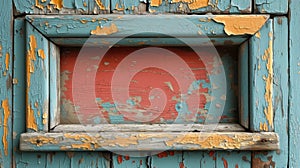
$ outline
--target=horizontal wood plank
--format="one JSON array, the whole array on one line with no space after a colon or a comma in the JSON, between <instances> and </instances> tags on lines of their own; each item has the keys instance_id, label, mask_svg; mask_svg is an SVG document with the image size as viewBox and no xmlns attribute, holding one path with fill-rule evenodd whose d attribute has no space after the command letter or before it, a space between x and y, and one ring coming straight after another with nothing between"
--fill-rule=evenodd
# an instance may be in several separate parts
<instances>
[{"instance_id":1,"label":"horizontal wood plank","mask_svg":"<svg viewBox=\"0 0 300 168\"><path fill-rule=\"evenodd\" d=\"M174 132L141 132L143 133L129 132L122 133L120 132L92 132L70 133L37 133L25 133L21 135L20 144L20 149L23 151L83 151L81 150L90 151L101 151L105 150L114 151L142 151L175 150L277 150L279 147L279 139L277 133L257 133L235 132L212 132L214 133L204 132L199 133L191 132L176 133Z\"/></svg>"}]
</instances>

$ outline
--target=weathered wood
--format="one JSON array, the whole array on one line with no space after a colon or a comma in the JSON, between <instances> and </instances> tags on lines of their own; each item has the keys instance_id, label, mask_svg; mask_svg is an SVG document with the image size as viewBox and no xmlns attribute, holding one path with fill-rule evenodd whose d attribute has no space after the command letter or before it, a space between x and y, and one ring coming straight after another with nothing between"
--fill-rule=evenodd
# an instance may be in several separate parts
<instances>
[{"instance_id":1,"label":"weathered wood","mask_svg":"<svg viewBox=\"0 0 300 168\"><path fill-rule=\"evenodd\" d=\"M239 69L238 74L239 72L239 123L246 128L249 128L249 103L249 42L247 41L240 46L239 51L239 64L238 62Z\"/></svg>"},{"instance_id":2,"label":"weathered wood","mask_svg":"<svg viewBox=\"0 0 300 168\"><path fill-rule=\"evenodd\" d=\"M90 125L71 124L67 125L59 125L54 128L51 132L85 132L83 131L90 132L144 132L206 132L210 131L223 132L241 132L246 130L238 124L218 124L214 129L215 125L193 124L150 124L152 125L146 124L108 124Z\"/></svg>"},{"instance_id":3,"label":"weathered wood","mask_svg":"<svg viewBox=\"0 0 300 168\"><path fill-rule=\"evenodd\" d=\"M216 164L216 152L214 151L184 151L183 154L183 161L181 165L188 168L191 167L200 167L200 168L204 167L215 168Z\"/></svg>"},{"instance_id":4,"label":"weathered wood","mask_svg":"<svg viewBox=\"0 0 300 168\"><path fill-rule=\"evenodd\" d=\"M49 16L42 16L35 15L31 16L26 16L27 20L31 23L43 34L48 37L89 37L92 35L103 37L117 37L122 38L133 35L136 37L154 37L161 36L161 34L176 37L199 37L203 36L214 37L227 37L230 35L245 35L249 34L252 35L258 31L265 23L269 17L268 15L241 15L243 16L235 15L219 15L215 16L211 15L155 15L151 16L145 15L109 15L87 16L59 16L55 15Z\"/></svg>"},{"instance_id":5,"label":"weathered wood","mask_svg":"<svg viewBox=\"0 0 300 168\"><path fill-rule=\"evenodd\" d=\"M127 14L146 14L147 12L147 0L111 0L111 9L112 13Z\"/></svg>"},{"instance_id":6,"label":"weathered wood","mask_svg":"<svg viewBox=\"0 0 300 168\"><path fill-rule=\"evenodd\" d=\"M126 168L130 167L135 168L147 168L148 160L147 161L147 156L143 157L139 157L138 154L139 154L138 152L134 153L127 152L123 152L121 153L115 154L114 152L112 155L112 165L113 167L122 168Z\"/></svg>"},{"instance_id":7,"label":"weathered wood","mask_svg":"<svg viewBox=\"0 0 300 168\"><path fill-rule=\"evenodd\" d=\"M88 0L89 2L89 14L103 14L110 13L110 0Z\"/></svg>"},{"instance_id":8,"label":"weathered wood","mask_svg":"<svg viewBox=\"0 0 300 168\"><path fill-rule=\"evenodd\" d=\"M50 122L50 129L54 128L54 127L60 123L60 61L59 56L60 58L60 52L59 47L54 44L51 41L50 44L49 55L50 66L49 64L50 84L50 89L49 108L50 118L49 116Z\"/></svg>"},{"instance_id":9,"label":"weathered wood","mask_svg":"<svg viewBox=\"0 0 300 168\"><path fill-rule=\"evenodd\" d=\"M300 158L299 160L300 152L300 145L299 141L300 137L300 115L299 111L300 107L300 97L299 90L300 82L299 78L300 74L300 58L299 54L300 44L299 38L300 39L299 29L300 25L299 19L300 11L299 12L300 0L291 0L289 8L290 12L289 23L289 50L290 48L289 55L289 75L290 79L289 90L289 115L288 119L289 129L289 167L300 167Z\"/></svg>"},{"instance_id":10,"label":"weathered wood","mask_svg":"<svg viewBox=\"0 0 300 168\"><path fill-rule=\"evenodd\" d=\"M12 45L13 39L12 35L13 35L12 1L0 1L0 24L1 22L0 29L0 139L0 167L10 167L12 163L12 146L13 144L12 139L13 135L12 128L12 115L13 117L12 110L13 102L12 89L13 73L12 69L13 65L13 56L12 49L13 49Z\"/></svg>"},{"instance_id":11,"label":"weathered wood","mask_svg":"<svg viewBox=\"0 0 300 168\"><path fill-rule=\"evenodd\" d=\"M26 76L26 123L27 131L47 131L48 129L49 103L49 44L48 40L37 31L30 23L26 23Z\"/></svg>"},{"instance_id":12,"label":"weathered wood","mask_svg":"<svg viewBox=\"0 0 300 168\"><path fill-rule=\"evenodd\" d=\"M277 150L279 147L279 139L276 133L269 132L263 133L230 132L216 132L210 133L206 132L196 133L191 132L187 133L185 132L181 133L171 132L147 132L142 133L132 132L121 133L113 132L69 133L37 133L25 133L21 135L20 144L20 150L27 151L78 151L82 150L91 151L100 151L104 150L117 151L138 151L142 150L149 151L168 150L166 149L177 150Z\"/></svg>"},{"instance_id":13,"label":"weathered wood","mask_svg":"<svg viewBox=\"0 0 300 168\"><path fill-rule=\"evenodd\" d=\"M89 0L39 0L13 0L15 9L15 15L30 14L80 14L87 14L88 10Z\"/></svg>"},{"instance_id":14,"label":"weathered wood","mask_svg":"<svg viewBox=\"0 0 300 168\"><path fill-rule=\"evenodd\" d=\"M251 152L247 151L217 151L216 154L216 168L250 168L251 166Z\"/></svg>"},{"instance_id":15,"label":"weathered wood","mask_svg":"<svg viewBox=\"0 0 300 168\"><path fill-rule=\"evenodd\" d=\"M183 162L182 151L163 151L155 155L151 156L150 160L150 164L148 164L152 167L180 167L181 163Z\"/></svg>"},{"instance_id":16,"label":"weathered wood","mask_svg":"<svg viewBox=\"0 0 300 168\"><path fill-rule=\"evenodd\" d=\"M255 10L256 13L261 13L278 14L287 14L288 12L288 0L254 0Z\"/></svg>"},{"instance_id":17,"label":"weathered wood","mask_svg":"<svg viewBox=\"0 0 300 168\"><path fill-rule=\"evenodd\" d=\"M273 109L273 74L274 76L273 65L274 60L273 51L273 20L268 20L261 30L256 33L250 40L250 64L249 69L250 73L250 77L249 81L250 85L250 129L253 131L274 131L274 124L273 120L274 114Z\"/></svg>"},{"instance_id":18,"label":"weathered wood","mask_svg":"<svg viewBox=\"0 0 300 168\"><path fill-rule=\"evenodd\" d=\"M149 12L152 13L251 13L252 9L252 1L250 0L224 0L220 1L216 0L191 1L183 0L163 1L157 0L150 0Z\"/></svg>"}]
</instances>

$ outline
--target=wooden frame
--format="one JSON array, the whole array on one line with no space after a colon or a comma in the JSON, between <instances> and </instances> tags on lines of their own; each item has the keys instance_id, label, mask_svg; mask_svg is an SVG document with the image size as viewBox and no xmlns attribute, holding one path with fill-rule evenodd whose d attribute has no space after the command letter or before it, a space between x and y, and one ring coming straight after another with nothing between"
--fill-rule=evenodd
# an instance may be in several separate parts
<instances>
[{"instance_id":1,"label":"wooden frame","mask_svg":"<svg viewBox=\"0 0 300 168\"><path fill-rule=\"evenodd\" d=\"M272 84L273 80L273 22L267 15L195 16L182 15L162 16L128 16L112 15L90 16L26 16L27 74L26 109L27 133L21 134L20 149L25 151L72 150L158 150L166 149L183 150L204 150L208 149L223 150L275 150L279 148L279 136L273 130ZM240 89L240 125L234 124L219 125L214 132L205 132L209 129L209 125L194 124L193 126L196 132L187 132L184 125L171 126L163 125L148 126L144 125L107 125L87 126L79 125L75 126L65 125L59 125L59 78L57 74L59 70L59 51L59 46L74 46L81 45L98 28L99 37L107 39L102 45L110 45L110 39L122 37L143 32L143 26L158 28L161 23L172 26L174 18L182 18L204 27L203 32L210 38L214 45L223 45L229 42L234 45L240 45L240 74L245 80L239 81L244 85ZM160 30L169 34L185 38L193 43L202 43L198 29L192 29L183 33L179 31L161 27ZM129 46L139 44L138 42L145 40L145 36L149 39L157 39L156 35L145 34L141 37L135 37L123 43ZM146 41L156 45L181 45L167 38L162 38L154 42L150 40ZM154 141L160 141L164 143L156 147L146 144ZM167 132L158 132L167 126ZM113 24L118 29L111 30ZM118 129L119 133L112 132ZM212 143L207 146L208 140ZM258 133L262 131L269 133ZM117 127L112 130L112 126Z\"/></svg>"}]
</instances>

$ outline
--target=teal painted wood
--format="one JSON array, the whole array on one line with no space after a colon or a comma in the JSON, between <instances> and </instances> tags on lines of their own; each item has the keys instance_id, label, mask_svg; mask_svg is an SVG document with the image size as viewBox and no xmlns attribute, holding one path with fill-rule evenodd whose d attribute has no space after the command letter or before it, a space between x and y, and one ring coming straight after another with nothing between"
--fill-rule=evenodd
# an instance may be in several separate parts
<instances>
[{"instance_id":1,"label":"teal painted wood","mask_svg":"<svg viewBox=\"0 0 300 168\"><path fill-rule=\"evenodd\" d=\"M173 2L164 1L150 0L149 12L152 13L206 13L210 12L213 13L251 13L252 1L250 0L226 0L218 1L220 0L203 1L196 3L191 3L193 1L188 1L189 2L188 4L186 0L181 0Z\"/></svg>"},{"instance_id":2,"label":"teal painted wood","mask_svg":"<svg viewBox=\"0 0 300 168\"><path fill-rule=\"evenodd\" d=\"M262 13L279 14L287 14L288 12L288 0L254 0L255 6L255 12Z\"/></svg>"},{"instance_id":3,"label":"teal painted wood","mask_svg":"<svg viewBox=\"0 0 300 168\"><path fill-rule=\"evenodd\" d=\"M248 82L249 76L249 42L247 41L240 46L239 51L239 64L238 62L239 69L238 74L239 72L239 107L240 113L239 123L246 128L249 128L249 80Z\"/></svg>"},{"instance_id":4,"label":"teal painted wood","mask_svg":"<svg viewBox=\"0 0 300 168\"><path fill-rule=\"evenodd\" d=\"M146 13L147 4L147 0L111 0L111 9L112 13L127 14L141 14Z\"/></svg>"},{"instance_id":5,"label":"teal painted wood","mask_svg":"<svg viewBox=\"0 0 300 168\"><path fill-rule=\"evenodd\" d=\"M50 117L49 115L50 123L50 129L54 128L56 126L60 123L60 63L59 59L60 53L59 47L54 44L51 42L49 42L50 46L49 47L49 60L50 64L49 66L50 86L50 91L49 96L50 94L49 101L49 109Z\"/></svg>"},{"instance_id":6,"label":"teal painted wood","mask_svg":"<svg viewBox=\"0 0 300 168\"><path fill-rule=\"evenodd\" d=\"M273 61L273 22L270 18L267 22L255 36L251 37L250 42L250 65L249 69L250 73L250 129L253 131L274 131L273 116L272 98L273 90L273 67L272 69Z\"/></svg>"},{"instance_id":7,"label":"teal painted wood","mask_svg":"<svg viewBox=\"0 0 300 168\"><path fill-rule=\"evenodd\" d=\"M12 59L13 61L12 46L13 23L12 16L12 1L0 1L0 24L1 22L0 31L0 139L1 137L0 146L0 167L9 167L12 163L12 103L12 74L13 76L12 69Z\"/></svg>"},{"instance_id":8,"label":"teal painted wood","mask_svg":"<svg viewBox=\"0 0 300 168\"><path fill-rule=\"evenodd\" d=\"M70 152L49 152L48 154L47 152L46 166L44 167L51 168L55 168L70 167L71 165Z\"/></svg>"},{"instance_id":9,"label":"teal painted wood","mask_svg":"<svg viewBox=\"0 0 300 168\"><path fill-rule=\"evenodd\" d=\"M16 9L15 13L16 15L27 14L48 14L52 13L67 14L87 14L88 12L88 0L59 0L55 1L49 0L13 0L15 9Z\"/></svg>"},{"instance_id":10,"label":"teal painted wood","mask_svg":"<svg viewBox=\"0 0 300 168\"><path fill-rule=\"evenodd\" d=\"M121 155L113 153L112 156L112 163L113 167L118 168L147 168L148 162L147 156L143 157L133 157L129 154L130 155ZM136 156L136 154L131 154L134 156Z\"/></svg>"},{"instance_id":11,"label":"teal painted wood","mask_svg":"<svg viewBox=\"0 0 300 168\"><path fill-rule=\"evenodd\" d=\"M218 151L216 155L216 168L250 168L251 166L251 152L246 152L248 151L242 152L237 151L232 152L226 151Z\"/></svg>"},{"instance_id":12,"label":"teal painted wood","mask_svg":"<svg viewBox=\"0 0 300 168\"><path fill-rule=\"evenodd\" d=\"M110 0L87 0L89 1L88 5L89 3L89 14L106 14L110 13Z\"/></svg>"},{"instance_id":13,"label":"teal painted wood","mask_svg":"<svg viewBox=\"0 0 300 168\"><path fill-rule=\"evenodd\" d=\"M299 160L300 152L300 145L299 141L300 137L300 115L299 111L300 107L300 96L299 92L300 80L300 58L299 53L300 43L299 41L300 37L299 30L300 24L299 19L300 11L299 13L300 0L290 0L290 6L289 11L290 9L289 32L289 50L290 48L289 55L289 69L290 83L289 87L290 89L289 94L290 92L289 99L289 167L300 167L300 158Z\"/></svg>"},{"instance_id":14,"label":"teal painted wood","mask_svg":"<svg viewBox=\"0 0 300 168\"><path fill-rule=\"evenodd\" d=\"M212 37L229 37L224 31L224 25L220 23L215 22L210 19L213 16L201 15L154 15L150 17L146 15L109 15L87 16L57 16L59 15L51 16L37 16L26 16L27 20L44 35L48 37L90 37L92 33L97 33L96 29L105 28L108 30L98 33L104 37L125 37L134 35L143 37L147 36L152 37L157 37L158 33L176 37L201 37L205 36ZM99 22L94 20L101 20ZM201 25L201 28L198 26Z\"/></svg>"},{"instance_id":15,"label":"teal painted wood","mask_svg":"<svg viewBox=\"0 0 300 168\"><path fill-rule=\"evenodd\" d=\"M183 152L181 151L167 151L163 152L153 156L151 156L150 165L151 168L157 168L176 167L180 167L181 164L182 166L183 160Z\"/></svg>"},{"instance_id":16,"label":"teal painted wood","mask_svg":"<svg viewBox=\"0 0 300 168\"><path fill-rule=\"evenodd\" d=\"M216 156L216 152L214 151L195 151L187 152L189 151L184 151L183 154L183 163L181 168L194 168L198 167L203 168L207 167L210 168L215 168Z\"/></svg>"},{"instance_id":17,"label":"teal painted wood","mask_svg":"<svg viewBox=\"0 0 300 168\"><path fill-rule=\"evenodd\" d=\"M107 158L104 157L106 156L102 154L104 153L92 152L75 152L69 154L71 159L71 163L70 167L73 168L78 168L95 167L108 168L110 167L110 163L109 160L110 156Z\"/></svg>"},{"instance_id":18,"label":"teal painted wood","mask_svg":"<svg viewBox=\"0 0 300 168\"><path fill-rule=\"evenodd\" d=\"M26 118L27 122L26 123L27 131L48 131L49 102L49 44L48 40L37 31L30 23L26 22L26 60L26 88Z\"/></svg>"}]
</instances>

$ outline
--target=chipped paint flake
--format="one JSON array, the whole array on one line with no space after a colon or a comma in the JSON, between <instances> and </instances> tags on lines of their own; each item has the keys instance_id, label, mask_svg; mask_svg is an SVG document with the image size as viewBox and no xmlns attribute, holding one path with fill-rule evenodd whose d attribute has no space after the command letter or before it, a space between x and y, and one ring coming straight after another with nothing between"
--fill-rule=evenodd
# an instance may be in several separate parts
<instances>
[{"instance_id":1,"label":"chipped paint flake","mask_svg":"<svg viewBox=\"0 0 300 168\"><path fill-rule=\"evenodd\" d=\"M35 137L31 138L28 140L30 143L35 145L39 147L45 144L56 144L59 142L54 138L50 137L46 137L40 136L39 137Z\"/></svg>"},{"instance_id":2,"label":"chipped paint flake","mask_svg":"<svg viewBox=\"0 0 300 168\"><path fill-rule=\"evenodd\" d=\"M43 59L45 59L46 56L45 55L44 50L40 49L38 51L39 58L40 57Z\"/></svg>"},{"instance_id":3,"label":"chipped paint flake","mask_svg":"<svg viewBox=\"0 0 300 168\"><path fill-rule=\"evenodd\" d=\"M51 4L55 6L53 7L59 10L61 10L63 7L63 0L51 0L50 3Z\"/></svg>"},{"instance_id":4,"label":"chipped paint flake","mask_svg":"<svg viewBox=\"0 0 300 168\"><path fill-rule=\"evenodd\" d=\"M4 117L3 128L4 126L2 140L4 151L4 153L7 157L8 153L8 133L9 133L8 129L8 125L10 113L8 99L6 99L2 101L2 107L4 111Z\"/></svg>"},{"instance_id":5,"label":"chipped paint flake","mask_svg":"<svg viewBox=\"0 0 300 168\"><path fill-rule=\"evenodd\" d=\"M96 29L91 31L91 34L94 35L108 35L118 32L118 28L117 27L113 22L110 26L106 27L102 27L102 28L99 26L96 27Z\"/></svg>"},{"instance_id":6,"label":"chipped paint flake","mask_svg":"<svg viewBox=\"0 0 300 168\"><path fill-rule=\"evenodd\" d=\"M30 105L27 105L27 115L26 119L27 117L26 124L27 128L31 129L35 131L37 131L38 127L35 119L34 112Z\"/></svg>"},{"instance_id":7,"label":"chipped paint flake","mask_svg":"<svg viewBox=\"0 0 300 168\"><path fill-rule=\"evenodd\" d=\"M268 131L268 128L267 123L260 123L260 130L263 131Z\"/></svg>"},{"instance_id":8,"label":"chipped paint flake","mask_svg":"<svg viewBox=\"0 0 300 168\"><path fill-rule=\"evenodd\" d=\"M99 9L104 10L106 9L101 0L95 0L96 3L99 8Z\"/></svg>"},{"instance_id":9,"label":"chipped paint flake","mask_svg":"<svg viewBox=\"0 0 300 168\"><path fill-rule=\"evenodd\" d=\"M190 10L195 10L201 8L206 7L210 5L209 0L172 0L172 3L177 3L181 2L183 3L187 3Z\"/></svg>"},{"instance_id":10,"label":"chipped paint flake","mask_svg":"<svg viewBox=\"0 0 300 168\"><path fill-rule=\"evenodd\" d=\"M213 18L212 19L216 22L224 24L224 30L227 35L242 35L247 34L254 35L257 31L261 30L260 29L265 23L268 20L269 16L265 15L232 15L228 16L224 15L219 15L221 16L216 16Z\"/></svg>"},{"instance_id":11,"label":"chipped paint flake","mask_svg":"<svg viewBox=\"0 0 300 168\"><path fill-rule=\"evenodd\" d=\"M44 6L39 3L39 0L35 0L35 6L40 9L43 10L44 8Z\"/></svg>"},{"instance_id":12,"label":"chipped paint flake","mask_svg":"<svg viewBox=\"0 0 300 168\"><path fill-rule=\"evenodd\" d=\"M30 39L29 44L30 47L28 51L27 52L27 87L30 87L31 73L35 72L34 71L34 61L36 60L35 51L37 47L36 38L32 35L30 35Z\"/></svg>"},{"instance_id":13,"label":"chipped paint flake","mask_svg":"<svg viewBox=\"0 0 300 168\"><path fill-rule=\"evenodd\" d=\"M9 53L6 53L5 62L6 71L7 70L9 70L9 67L10 57Z\"/></svg>"},{"instance_id":14,"label":"chipped paint flake","mask_svg":"<svg viewBox=\"0 0 300 168\"><path fill-rule=\"evenodd\" d=\"M273 97L273 86L272 88L273 80L273 39L271 38L269 42L269 46L268 49L266 49L263 56L262 55L262 60L266 61L266 67L268 72L268 76L266 77L264 77L265 83L266 81L265 94L265 100L267 103L267 107L265 107L264 112L265 115L267 120L270 127L273 128L273 105L272 101ZM270 33L269 36L272 37L272 33Z\"/></svg>"},{"instance_id":15,"label":"chipped paint flake","mask_svg":"<svg viewBox=\"0 0 300 168\"><path fill-rule=\"evenodd\" d=\"M162 0L151 0L150 3L151 6L157 7L161 5L162 4Z\"/></svg>"}]
</instances>

